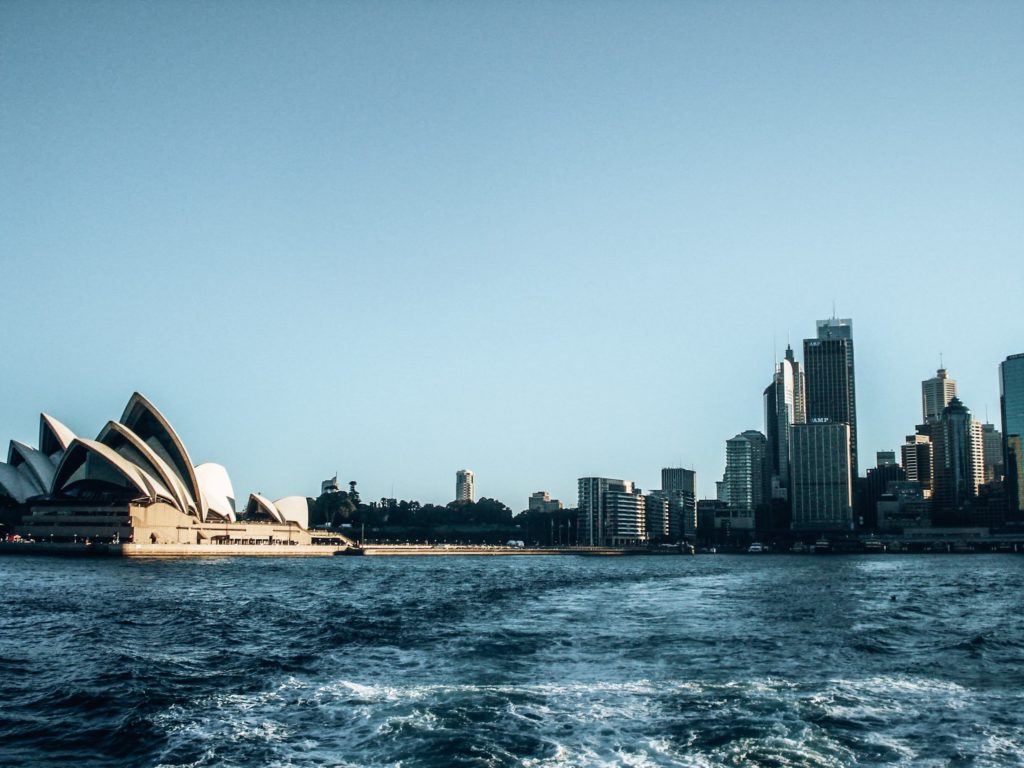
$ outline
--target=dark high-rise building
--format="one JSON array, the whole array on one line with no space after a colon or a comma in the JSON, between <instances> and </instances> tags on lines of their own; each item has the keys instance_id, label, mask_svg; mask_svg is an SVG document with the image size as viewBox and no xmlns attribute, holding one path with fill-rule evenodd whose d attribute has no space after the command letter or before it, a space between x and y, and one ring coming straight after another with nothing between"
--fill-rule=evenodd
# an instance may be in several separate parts
<instances>
[{"instance_id":1,"label":"dark high-rise building","mask_svg":"<svg viewBox=\"0 0 1024 768\"><path fill-rule=\"evenodd\" d=\"M944 522L955 524L959 523L966 506L975 498L984 477L981 424L970 417L972 412L955 396L943 410L941 425L942 429L941 451L936 451L935 472L935 484L933 498L938 518Z\"/></svg>"},{"instance_id":2,"label":"dark high-rise building","mask_svg":"<svg viewBox=\"0 0 1024 768\"><path fill-rule=\"evenodd\" d=\"M1024 353L1010 356L1000 364L999 374L1000 382L1000 405L1004 448L1003 453L1004 472L1009 509L1011 513L1024 513L1024 458L1021 447L1024 436Z\"/></svg>"},{"instance_id":3,"label":"dark high-rise building","mask_svg":"<svg viewBox=\"0 0 1024 768\"><path fill-rule=\"evenodd\" d=\"M662 481L662 493L669 502L670 538L677 539L681 538L692 539L696 534L697 523L696 510L696 471L682 468L663 468L661 473Z\"/></svg>"},{"instance_id":4,"label":"dark high-rise building","mask_svg":"<svg viewBox=\"0 0 1024 768\"><path fill-rule=\"evenodd\" d=\"M792 527L794 531L851 530L853 521L852 508L852 477L850 465L850 430L848 424L817 421L794 426L792 432Z\"/></svg>"},{"instance_id":5,"label":"dark high-rise building","mask_svg":"<svg viewBox=\"0 0 1024 768\"><path fill-rule=\"evenodd\" d=\"M686 491L692 495L696 496L696 471L682 468L663 468L661 472L662 491L672 491L679 490Z\"/></svg>"},{"instance_id":6,"label":"dark high-rise building","mask_svg":"<svg viewBox=\"0 0 1024 768\"><path fill-rule=\"evenodd\" d=\"M877 505L887 491L890 484L906 481L907 477L905 470L895 462L895 451L879 451L876 455L876 467L867 470L864 486L862 503L864 520L863 525L870 529L878 529Z\"/></svg>"},{"instance_id":7,"label":"dark high-rise building","mask_svg":"<svg viewBox=\"0 0 1024 768\"><path fill-rule=\"evenodd\" d=\"M850 469L852 478L858 477L857 429L854 360L854 349L852 333L852 320L832 318L817 321L817 338L804 340L804 364L806 383L806 416L808 422L830 423L846 423L849 427L849 437Z\"/></svg>"}]
</instances>

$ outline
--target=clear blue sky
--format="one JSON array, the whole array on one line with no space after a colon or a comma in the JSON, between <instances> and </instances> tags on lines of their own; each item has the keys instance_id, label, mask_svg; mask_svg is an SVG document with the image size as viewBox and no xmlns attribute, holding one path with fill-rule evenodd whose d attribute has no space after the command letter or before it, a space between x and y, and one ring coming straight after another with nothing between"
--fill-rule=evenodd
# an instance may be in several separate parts
<instances>
[{"instance_id":1,"label":"clear blue sky","mask_svg":"<svg viewBox=\"0 0 1024 768\"><path fill-rule=\"evenodd\" d=\"M239 494L316 494L324 477L357 480L365 499L389 495L443 503L453 498L455 470L474 469L479 492L522 509L530 492L543 488L572 505L579 475L607 475L658 488L662 465L695 466L702 495L713 495L727 437L763 425L761 394L790 334L796 347L832 309L854 320L862 466L880 449L895 448L920 418L920 380L933 374L941 351L968 407L998 422L997 363L1024 346L1024 3L941 2L47 3L0 3L0 439L35 440L37 413L44 409L91 438L137 388L151 397L179 429L195 460L226 464Z\"/></svg>"}]
</instances>

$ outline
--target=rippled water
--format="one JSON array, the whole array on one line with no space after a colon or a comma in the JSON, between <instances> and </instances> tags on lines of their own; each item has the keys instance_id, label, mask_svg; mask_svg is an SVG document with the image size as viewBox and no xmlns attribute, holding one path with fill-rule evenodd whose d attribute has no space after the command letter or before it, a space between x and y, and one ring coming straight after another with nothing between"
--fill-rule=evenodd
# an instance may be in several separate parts
<instances>
[{"instance_id":1,"label":"rippled water","mask_svg":"<svg viewBox=\"0 0 1024 768\"><path fill-rule=\"evenodd\" d=\"M528 557L444 558L213 559L169 561L0 558L0 765L549 766L765 765L1024 765L1024 558L1007 555L846 557L728 556L621 558Z\"/></svg>"}]
</instances>

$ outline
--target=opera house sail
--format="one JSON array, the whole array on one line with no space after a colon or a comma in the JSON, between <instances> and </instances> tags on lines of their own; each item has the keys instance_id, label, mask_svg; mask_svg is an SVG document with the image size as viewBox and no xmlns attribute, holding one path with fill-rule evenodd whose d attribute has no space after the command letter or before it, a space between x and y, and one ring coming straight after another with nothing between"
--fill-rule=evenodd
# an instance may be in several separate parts
<instances>
[{"instance_id":1,"label":"opera house sail","mask_svg":"<svg viewBox=\"0 0 1024 768\"><path fill-rule=\"evenodd\" d=\"M40 416L38 448L11 440L6 463L0 462L0 523L28 540L58 544L86 544L182 554L210 552L204 545L228 545L240 548L278 546L306 547L322 543L351 547L355 543L336 534L328 538L309 531L307 498L295 495L274 501L252 493L244 510L238 514L233 486L225 467L212 463L194 465L181 439L160 411L144 396L136 392L130 399L119 421L108 421L94 440L78 436L62 423L45 413ZM216 551L228 554L225 546Z\"/></svg>"}]
</instances>

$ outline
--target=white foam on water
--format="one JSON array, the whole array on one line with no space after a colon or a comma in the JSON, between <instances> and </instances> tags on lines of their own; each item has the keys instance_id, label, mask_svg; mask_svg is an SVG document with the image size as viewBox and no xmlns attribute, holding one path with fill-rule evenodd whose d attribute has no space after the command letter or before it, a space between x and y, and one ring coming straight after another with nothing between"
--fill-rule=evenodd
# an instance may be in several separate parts
<instances>
[{"instance_id":1,"label":"white foam on water","mask_svg":"<svg viewBox=\"0 0 1024 768\"><path fill-rule=\"evenodd\" d=\"M525 768L647 768L680 764L697 768L751 764L813 768L829 768L882 759L888 764L907 766L928 765L909 744L920 741L919 720L935 716L942 708L978 706L978 694L957 684L929 678L902 676L876 676L859 679L830 679L813 688L773 676L747 681L553 681L520 685L440 683L398 685L343 679L316 682L287 678L268 691L249 694L219 694L185 707L171 707L158 720L170 737L173 749L197 741L258 747L269 751L261 763L294 766L333 765L397 765L394 739L470 738L499 765L512 758ZM980 766L1023 765L1019 737L996 731L968 747L978 756ZM745 721L746 733L724 743L703 744L706 733L700 723L670 739L657 730L690 707L705 712L706 727L726 734L731 721ZM863 731L817 726L807 708L853 723L867 721ZM536 740L547 756L519 756L507 750L524 735ZM238 750L214 748L191 766L213 765ZM490 708L488 725L463 731L466 716ZM316 739L326 720L335 731L324 743ZM886 723L886 733L871 729L874 722Z\"/></svg>"}]
</instances>

